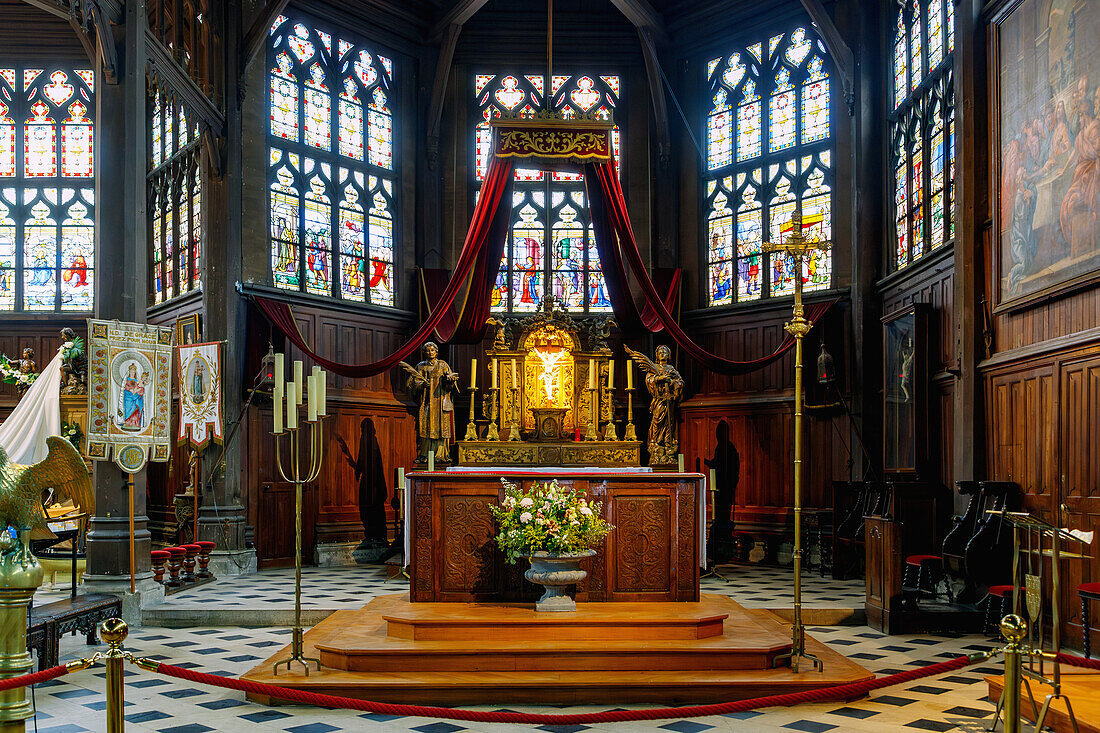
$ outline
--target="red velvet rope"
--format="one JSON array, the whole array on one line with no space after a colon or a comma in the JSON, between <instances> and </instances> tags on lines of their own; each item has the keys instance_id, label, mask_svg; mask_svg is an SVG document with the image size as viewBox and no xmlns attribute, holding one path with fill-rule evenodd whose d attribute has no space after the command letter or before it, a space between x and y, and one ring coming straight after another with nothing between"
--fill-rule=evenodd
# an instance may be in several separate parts
<instances>
[{"instance_id":1,"label":"red velvet rope","mask_svg":"<svg viewBox=\"0 0 1100 733\"><path fill-rule=\"evenodd\" d=\"M864 696L871 691L960 669L985 657L977 654L974 658L965 656L871 680L812 690L723 703L671 708L616 710L579 714L536 714L512 712L480 711L439 707L374 702L318 693L210 674L163 663L156 663L155 672L184 680L321 707L349 709L385 715L441 718L476 722L549 725L571 725L724 715L762 708L835 700L849 700ZM807 680L815 673L809 672Z\"/></svg>"},{"instance_id":2,"label":"red velvet rope","mask_svg":"<svg viewBox=\"0 0 1100 733\"><path fill-rule=\"evenodd\" d=\"M1060 664L1077 667L1100 670L1100 659L1088 659L1059 652L1056 656L1056 661Z\"/></svg>"},{"instance_id":3,"label":"red velvet rope","mask_svg":"<svg viewBox=\"0 0 1100 733\"><path fill-rule=\"evenodd\" d=\"M55 679L68 673L68 669L66 665L59 665L33 673L14 677L7 678L0 680L0 691L4 691L21 687L28 686Z\"/></svg>"}]
</instances>

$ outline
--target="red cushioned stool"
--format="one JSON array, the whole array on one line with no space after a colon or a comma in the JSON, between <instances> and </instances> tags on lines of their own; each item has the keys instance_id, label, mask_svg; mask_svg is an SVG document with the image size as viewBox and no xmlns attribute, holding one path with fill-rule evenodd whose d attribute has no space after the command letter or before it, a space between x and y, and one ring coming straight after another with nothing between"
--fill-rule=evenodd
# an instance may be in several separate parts
<instances>
[{"instance_id":1,"label":"red cushioned stool","mask_svg":"<svg viewBox=\"0 0 1100 733\"><path fill-rule=\"evenodd\" d=\"M185 557L183 561L183 572L181 580L186 583L197 581L195 574L196 561L201 549L197 544L185 544L180 546L185 550Z\"/></svg>"},{"instance_id":2,"label":"red cushioned stool","mask_svg":"<svg viewBox=\"0 0 1100 733\"><path fill-rule=\"evenodd\" d=\"M215 547L215 542L206 540L201 540L194 543L200 548L200 553L198 559L199 569L196 573L196 577L201 578L210 578L214 577L208 568L211 554Z\"/></svg>"},{"instance_id":3,"label":"red cushioned stool","mask_svg":"<svg viewBox=\"0 0 1100 733\"><path fill-rule=\"evenodd\" d=\"M944 578L943 562L941 556L927 555L911 555L906 558L906 566L903 581L903 586L916 589L920 592L928 593L933 597L938 595L937 589L938 585Z\"/></svg>"},{"instance_id":4,"label":"red cushioned stool","mask_svg":"<svg viewBox=\"0 0 1100 733\"><path fill-rule=\"evenodd\" d=\"M159 583L164 583L164 574L166 570L166 565L172 556L168 551L155 549L150 551L151 564L154 575L154 580Z\"/></svg>"},{"instance_id":5,"label":"red cushioned stool","mask_svg":"<svg viewBox=\"0 0 1100 733\"><path fill-rule=\"evenodd\" d=\"M181 586L180 573L183 561L186 555L186 550L181 547L169 547L164 550L170 554L168 566L169 577L163 584L168 588L175 588Z\"/></svg>"},{"instance_id":6,"label":"red cushioned stool","mask_svg":"<svg viewBox=\"0 0 1100 733\"><path fill-rule=\"evenodd\" d=\"M986 614L983 629L983 633L988 636L1000 636L1000 622L1002 618L1012 612L1013 594L1013 585L998 585L989 587L986 602ZM1023 593L1024 589L1020 587L1019 591Z\"/></svg>"},{"instance_id":7,"label":"red cushioned stool","mask_svg":"<svg viewBox=\"0 0 1100 733\"><path fill-rule=\"evenodd\" d=\"M1089 600L1095 600L1100 601L1100 583L1086 583L1078 586L1077 590L1081 603L1081 621L1083 636L1083 650L1085 658L1090 658L1090 635Z\"/></svg>"}]
</instances>

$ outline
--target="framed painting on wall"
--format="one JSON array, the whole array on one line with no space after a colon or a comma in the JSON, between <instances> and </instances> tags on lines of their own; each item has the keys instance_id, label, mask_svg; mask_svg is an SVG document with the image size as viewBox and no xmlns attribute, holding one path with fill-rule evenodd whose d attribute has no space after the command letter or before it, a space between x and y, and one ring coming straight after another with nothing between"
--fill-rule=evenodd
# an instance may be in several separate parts
<instances>
[{"instance_id":1,"label":"framed painting on wall","mask_svg":"<svg viewBox=\"0 0 1100 733\"><path fill-rule=\"evenodd\" d=\"M995 207L994 291L996 310L1003 311L1030 305L1079 288L1100 279L1100 0L1017 0L1008 3L991 18L991 105L994 127L993 144Z\"/></svg>"},{"instance_id":2,"label":"framed painting on wall","mask_svg":"<svg viewBox=\"0 0 1100 733\"><path fill-rule=\"evenodd\" d=\"M884 317L883 362L884 366L883 399L884 434L883 443L883 465L886 473L917 475L926 460L927 404L925 387L928 377L925 365L928 352L926 340L928 304L912 304Z\"/></svg>"},{"instance_id":3,"label":"framed painting on wall","mask_svg":"<svg viewBox=\"0 0 1100 733\"><path fill-rule=\"evenodd\" d=\"M197 313L187 315L178 317L175 322L176 336L176 346L183 346L197 344L201 341L200 320L200 315Z\"/></svg>"}]
</instances>

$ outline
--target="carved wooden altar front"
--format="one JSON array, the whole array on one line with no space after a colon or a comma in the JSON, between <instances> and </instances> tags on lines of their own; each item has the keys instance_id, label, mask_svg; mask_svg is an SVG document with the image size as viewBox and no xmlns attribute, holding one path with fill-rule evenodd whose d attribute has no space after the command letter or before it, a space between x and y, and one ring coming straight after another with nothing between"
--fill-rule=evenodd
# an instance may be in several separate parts
<instances>
[{"instance_id":1,"label":"carved wooden altar front","mask_svg":"<svg viewBox=\"0 0 1100 733\"><path fill-rule=\"evenodd\" d=\"M615 526L593 557L582 564L590 575L577 589L577 601L695 601L699 600L700 516L704 477L700 474L656 473L563 473L555 475L560 485L573 487L603 505L603 517ZM410 472L409 565L412 602L533 601L542 591L522 578L527 562L508 565L494 540L496 532L489 508L503 500L502 475L528 489L532 481L545 481L552 477L516 471L506 472Z\"/></svg>"}]
</instances>

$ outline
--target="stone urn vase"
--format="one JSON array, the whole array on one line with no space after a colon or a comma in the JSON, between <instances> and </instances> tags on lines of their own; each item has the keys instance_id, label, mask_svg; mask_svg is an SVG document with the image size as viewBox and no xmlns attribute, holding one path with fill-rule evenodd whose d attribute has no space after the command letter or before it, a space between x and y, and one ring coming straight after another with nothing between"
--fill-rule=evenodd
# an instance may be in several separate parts
<instances>
[{"instance_id":1,"label":"stone urn vase","mask_svg":"<svg viewBox=\"0 0 1100 733\"><path fill-rule=\"evenodd\" d=\"M596 554L595 550L590 549L578 553L560 554L539 551L527 556L530 561L530 567L523 576L532 583L544 586L545 592L536 604L536 612L569 612L577 610L575 600L566 593L567 586L582 582L587 576L587 571L580 569L580 561Z\"/></svg>"}]
</instances>

